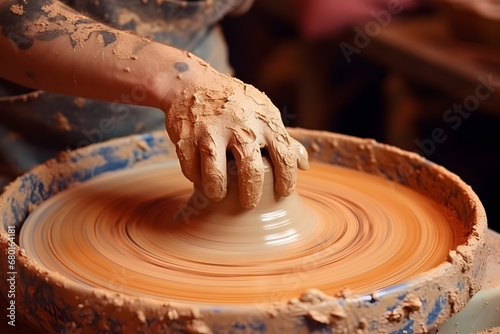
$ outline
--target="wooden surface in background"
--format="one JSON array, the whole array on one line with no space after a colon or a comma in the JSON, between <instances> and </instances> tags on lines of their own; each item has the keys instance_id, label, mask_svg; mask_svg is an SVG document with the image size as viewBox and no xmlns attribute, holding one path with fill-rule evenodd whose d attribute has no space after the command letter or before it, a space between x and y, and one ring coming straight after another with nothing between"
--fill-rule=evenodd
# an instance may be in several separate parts
<instances>
[{"instance_id":1,"label":"wooden surface in background","mask_svg":"<svg viewBox=\"0 0 500 334\"><path fill-rule=\"evenodd\" d=\"M440 15L434 15L407 19L403 21L394 20L386 27L381 29L379 34L371 38L370 44L361 50L361 54L379 62L390 70L396 72L401 75L428 85L439 90L461 103L466 96L474 95L476 87L480 84L479 77L487 78L491 76L498 86L490 97L481 102L480 109L500 116L500 50L472 42L468 42L457 38L445 20Z\"/></svg>"}]
</instances>

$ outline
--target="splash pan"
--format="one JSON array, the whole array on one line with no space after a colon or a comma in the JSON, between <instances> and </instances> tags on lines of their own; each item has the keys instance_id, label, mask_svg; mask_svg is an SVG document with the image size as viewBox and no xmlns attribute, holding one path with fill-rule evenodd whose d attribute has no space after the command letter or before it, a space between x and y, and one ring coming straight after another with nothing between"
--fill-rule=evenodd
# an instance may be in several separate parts
<instances>
[{"instance_id":1,"label":"splash pan","mask_svg":"<svg viewBox=\"0 0 500 334\"><path fill-rule=\"evenodd\" d=\"M14 253L18 313L35 327L52 332L63 332L81 329L92 331L131 332L144 331L202 333L257 332L262 333L297 333L351 331L362 330L366 333L387 332L423 332L436 327L458 312L479 289L484 275L487 250L485 242L486 219L483 207L473 191L455 175L417 155L369 140L323 132L289 129L290 134L306 146L311 160L311 170L299 173L296 195L280 199L273 191L272 167L267 164L263 199L256 209L249 211L238 208L235 176L230 179L227 199L218 203L209 202L182 177L173 146L163 132L114 140L62 155L21 177L8 187L0 200L2 218L1 243L2 285L6 284L9 272L8 253Z\"/></svg>"}]
</instances>

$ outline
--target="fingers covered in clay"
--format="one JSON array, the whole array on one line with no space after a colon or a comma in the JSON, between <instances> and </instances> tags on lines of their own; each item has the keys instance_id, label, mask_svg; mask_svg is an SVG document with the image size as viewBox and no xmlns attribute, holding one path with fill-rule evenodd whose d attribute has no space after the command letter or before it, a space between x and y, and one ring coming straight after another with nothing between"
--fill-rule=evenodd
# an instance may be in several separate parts
<instances>
[{"instance_id":1,"label":"fingers covered in clay","mask_svg":"<svg viewBox=\"0 0 500 334\"><path fill-rule=\"evenodd\" d=\"M217 201L221 200L226 196L227 188L226 147L216 143L216 142L211 136L207 135L200 142L199 146L201 166L202 186L205 195L211 200Z\"/></svg>"},{"instance_id":2,"label":"fingers covered in clay","mask_svg":"<svg viewBox=\"0 0 500 334\"><path fill-rule=\"evenodd\" d=\"M294 192L297 174L297 157L292 140L288 145L282 142L276 141L270 142L269 149L268 149L274 166L275 182L275 188L279 195L287 197Z\"/></svg>"},{"instance_id":3,"label":"fingers covered in clay","mask_svg":"<svg viewBox=\"0 0 500 334\"><path fill-rule=\"evenodd\" d=\"M251 209L257 206L262 195L264 172L264 167L260 147L254 143L234 146L231 150L235 157L238 168L239 196L240 202L243 208L247 209Z\"/></svg>"},{"instance_id":4,"label":"fingers covered in clay","mask_svg":"<svg viewBox=\"0 0 500 334\"><path fill-rule=\"evenodd\" d=\"M307 151L303 145L296 140L292 138L291 137L292 145L294 146L297 157L297 164L299 169L304 170L308 170L309 168L308 154Z\"/></svg>"},{"instance_id":5,"label":"fingers covered in clay","mask_svg":"<svg viewBox=\"0 0 500 334\"><path fill-rule=\"evenodd\" d=\"M288 196L294 191L298 169L308 169L307 152L302 145L288 135L281 119L280 111L275 107L267 96L254 87L235 79L212 70L208 67L203 67L203 75L193 77L190 82L182 80L187 74L181 75L179 94L168 104L166 112L166 124L168 133L175 144L184 175L204 191L208 199L220 200L227 195L227 184L226 151L233 151L238 167L239 197L242 207L249 209L254 208L261 199L264 170L260 148L267 148L274 166L275 188L279 195Z\"/></svg>"},{"instance_id":6,"label":"fingers covered in clay","mask_svg":"<svg viewBox=\"0 0 500 334\"><path fill-rule=\"evenodd\" d=\"M200 170L199 166L200 164L199 154L197 145L195 140L189 139L180 139L176 144L176 151L181 167L183 173L187 179L194 183L199 183L201 179Z\"/></svg>"}]
</instances>

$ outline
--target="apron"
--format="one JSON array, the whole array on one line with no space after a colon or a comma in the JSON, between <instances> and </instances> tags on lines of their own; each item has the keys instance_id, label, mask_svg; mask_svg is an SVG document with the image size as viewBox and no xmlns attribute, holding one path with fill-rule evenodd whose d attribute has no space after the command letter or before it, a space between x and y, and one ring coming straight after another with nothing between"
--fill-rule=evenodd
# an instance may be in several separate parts
<instances>
[{"instance_id":1,"label":"apron","mask_svg":"<svg viewBox=\"0 0 500 334\"><path fill-rule=\"evenodd\" d=\"M26 172L33 167L55 156L62 150L70 150L112 138L164 129L164 113L154 108L112 103L28 89L0 79L0 189L18 176ZM166 0L66 0L65 3L75 9L113 27L133 31L142 36L150 37L159 42L190 51L199 56L223 73L232 73L228 62L227 49L220 27L215 24L225 15L235 9L242 7L249 0L208 0L188 1Z\"/></svg>"}]
</instances>

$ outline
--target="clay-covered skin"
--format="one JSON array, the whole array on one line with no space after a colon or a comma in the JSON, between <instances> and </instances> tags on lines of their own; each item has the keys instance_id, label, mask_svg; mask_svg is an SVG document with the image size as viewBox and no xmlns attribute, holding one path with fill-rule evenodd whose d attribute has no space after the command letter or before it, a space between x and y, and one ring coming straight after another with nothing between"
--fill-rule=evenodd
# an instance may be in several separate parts
<instances>
[{"instance_id":1,"label":"clay-covered skin","mask_svg":"<svg viewBox=\"0 0 500 334\"><path fill-rule=\"evenodd\" d=\"M32 213L22 230L21 247L51 270L85 284L127 294L157 299L218 304L283 302L294 299L310 289L317 289L329 295L342 294L346 296L374 291L417 275L437 266L447 259L449 251L462 242L462 230L452 227L459 225L445 207L407 188L371 175L335 166L313 163L310 171L299 174L297 195L283 199L273 192L272 181L265 188L266 199L252 211L242 210L236 201L226 201L225 207L217 207L200 193L189 201L187 211L182 207L192 193L191 185L181 175L177 165L171 163L154 165L96 179L52 198ZM407 304L418 310L420 301L408 297ZM270 169L265 176L272 177Z\"/></svg>"},{"instance_id":2,"label":"clay-covered skin","mask_svg":"<svg viewBox=\"0 0 500 334\"><path fill-rule=\"evenodd\" d=\"M239 174L239 196L242 207L249 209L253 208L259 203L262 192L264 169L261 154L261 148L267 148L275 169L276 182L275 186L279 195L288 196L294 191L297 174L297 167L304 170L308 168L307 152L302 145L289 136L282 122L280 113L267 96L252 86L215 71L198 58L189 54L190 62L186 63L182 62L174 64L179 72L179 93L181 97L171 101L166 101L166 126L168 134L176 146L177 152L184 175L202 190L209 199L217 201L225 197L227 190L226 151L232 151L237 163ZM191 73L190 69L193 62L204 67L201 73ZM191 77L201 74L195 82Z\"/></svg>"},{"instance_id":3,"label":"clay-covered skin","mask_svg":"<svg viewBox=\"0 0 500 334\"><path fill-rule=\"evenodd\" d=\"M230 150L236 159L240 173L240 203L245 208L250 209L256 206L262 196L263 168L260 149L266 148L269 152L276 170L276 189L281 196L289 196L295 187L297 168L307 169L307 151L288 135L281 120L280 112L265 95L254 87L217 71L204 61L190 53L123 31L117 30L95 21L55 0L34 0L26 3L22 0L0 0L0 46L6 49L0 55L0 62L12 65L0 68L0 75L19 84L48 91L118 103L135 104L159 108L166 113L166 126L168 134L175 145L184 175L202 189L207 197L218 201L226 196L226 152Z\"/></svg>"}]
</instances>

